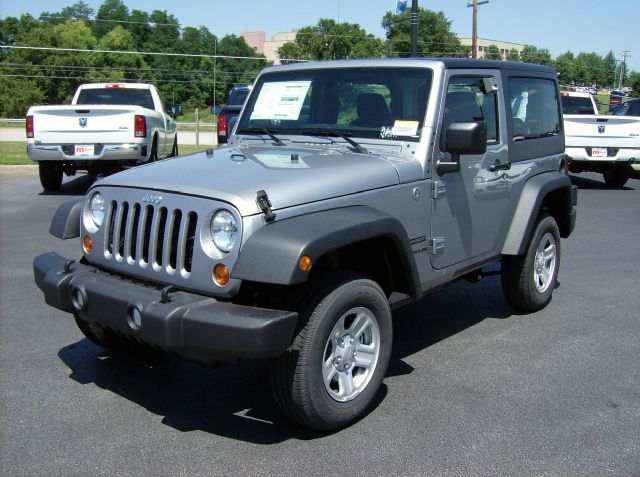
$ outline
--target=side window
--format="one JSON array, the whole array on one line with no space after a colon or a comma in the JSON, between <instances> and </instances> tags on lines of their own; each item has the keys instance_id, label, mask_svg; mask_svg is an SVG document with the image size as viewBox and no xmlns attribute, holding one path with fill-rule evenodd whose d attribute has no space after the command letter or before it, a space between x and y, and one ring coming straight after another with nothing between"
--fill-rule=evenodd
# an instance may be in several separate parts
<instances>
[{"instance_id":1,"label":"side window","mask_svg":"<svg viewBox=\"0 0 640 477\"><path fill-rule=\"evenodd\" d=\"M454 122L464 122L485 121L487 129L487 144L499 142L497 106L496 92L485 92L483 77L466 77L452 77L448 85L442 127L441 148L444 148L446 132L447 127Z\"/></svg>"},{"instance_id":2,"label":"side window","mask_svg":"<svg viewBox=\"0 0 640 477\"><path fill-rule=\"evenodd\" d=\"M509 79L509 88L511 112L512 140L523 140L554 136L560 134L560 118L559 107L555 84L552 80L533 78L520 78L514 77Z\"/></svg>"}]
</instances>

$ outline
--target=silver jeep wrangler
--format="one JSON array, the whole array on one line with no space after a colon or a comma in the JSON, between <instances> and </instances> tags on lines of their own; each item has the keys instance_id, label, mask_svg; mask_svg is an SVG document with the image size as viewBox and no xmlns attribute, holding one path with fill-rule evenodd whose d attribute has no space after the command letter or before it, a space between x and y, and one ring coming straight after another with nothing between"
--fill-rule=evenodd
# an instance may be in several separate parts
<instances>
[{"instance_id":1,"label":"silver jeep wrangler","mask_svg":"<svg viewBox=\"0 0 640 477\"><path fill-rule=\"evenodd\" d=\"M550 303L560 264L561 237L568 237L574 228L577 191L566 174L564 134L556 75L552 69L530 64L459 59L385 59L309 63L267 68L258 77L226 147L123 171L93 184L85 199L61 205L54 217L50 232L60 238L81 237L82 257L77 263L50 252L34 259L35 280L49 305L73 314L80 329L92 341L111 350L151 347L210 364L250 358L271 358L271 383L276 402L289 418L321 431L342 427L362 416L378 391L386 371L392 347L392 310L448 282L482 276L484 266L499 261L505 298L517 311L534 312Z\"/></svg>"}]
</instances>

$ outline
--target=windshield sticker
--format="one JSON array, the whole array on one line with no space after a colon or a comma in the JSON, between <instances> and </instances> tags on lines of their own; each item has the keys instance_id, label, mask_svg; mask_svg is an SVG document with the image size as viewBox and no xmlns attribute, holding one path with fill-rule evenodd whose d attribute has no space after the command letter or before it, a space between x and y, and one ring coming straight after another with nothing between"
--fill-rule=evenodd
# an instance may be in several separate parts
<instances>
[{"instance_id":1,"label":"windshield sticker","mask_svg":"<svg viewBox=\"0 0 640 477\"><path fill-rule=\"evenodd\" d=\"M291 154L273 153L259 153L254 155L255 158L266 167L280 169L304 169L309 167L300 156L297 161L291 159Z\"/></svg>"},{"instance_id":2,"label":"windshield sticker","mask_svg":"<svg viewBox=\"0 0 640 477\"><path fill-rule=\"evenodd\" d=\"M392 134L395 136L416 136L419 122L417 121L396 120L393 125Z\"/></svg>"},{"instance_id":3,"label":"windshield sticker","mask_svg":"<svg viewBox=\"0 0 640 477\"><path fill-rule=\"evenodd\" d=\"M392 139L396 138L396 136L393 132L393 128L386 126L382 126L381 129L379 136L380 139Z\"/></svg>"},{"instance_id":4,"label":"windshield sticker","mask_svg":"<svg viewBox=\"0 0 640 477\"><path fill-rule=\"evenodd\" d=\"M250 118L252 120L298 120L300 115L301 110L312 81L292 81L290 82L279 82L265 83L262 87Z\"/></svg>"}]
</instances>

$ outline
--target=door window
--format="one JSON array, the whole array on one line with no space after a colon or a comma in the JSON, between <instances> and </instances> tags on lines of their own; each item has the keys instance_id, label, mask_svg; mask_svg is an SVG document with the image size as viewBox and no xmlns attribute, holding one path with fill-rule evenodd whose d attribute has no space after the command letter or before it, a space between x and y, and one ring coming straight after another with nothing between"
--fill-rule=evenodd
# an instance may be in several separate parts
<instances>
[{"instance_id":1,"label":"door window","mask_svg":"<svg viewBox=\"0 0 640 477\"><path fill-rule=\"evenodd\" d=\"M442 125L441 146L443 150L446 138L446 129L452 122L470 122L485 121L487 129L487 144L499 142L497 103L497 95L495 91L486 92L484 77L464 77L452 77L449 83L445 103L445 108Z\"/></svg>"}]
</instances>

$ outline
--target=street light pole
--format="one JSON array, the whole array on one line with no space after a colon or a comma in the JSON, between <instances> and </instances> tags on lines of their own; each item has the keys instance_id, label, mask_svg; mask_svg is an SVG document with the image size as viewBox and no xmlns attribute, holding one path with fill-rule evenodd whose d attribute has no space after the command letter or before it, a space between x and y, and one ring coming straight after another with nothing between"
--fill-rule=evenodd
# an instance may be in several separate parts
<instances>
[{"instance_id":1,"label":"street light pole","mask_svg":"<svg viewBox=\"0 0 640 477\"><path fill-rule=\"evenodd\" d=\"M480 5L489 3L489 0L484 0L480 1L476 0L473 0L473 2L466 5L473 8L473 17L472 40L472 58L478 58L477 30L477 17L479 4Z\"/></svg>"},{"instance_id":2,"label":"street light pole","mask_svg":"<svg viewBox=\"0 0 640 477\"><path fill-rule=\"evenodd\" d=\"M418 0L412 0L412 7L410 20L411 32L411 57L417 57L418 53L417 45L418 27Z\"/></svg>"}]
</instances>

